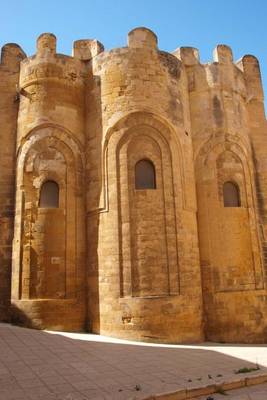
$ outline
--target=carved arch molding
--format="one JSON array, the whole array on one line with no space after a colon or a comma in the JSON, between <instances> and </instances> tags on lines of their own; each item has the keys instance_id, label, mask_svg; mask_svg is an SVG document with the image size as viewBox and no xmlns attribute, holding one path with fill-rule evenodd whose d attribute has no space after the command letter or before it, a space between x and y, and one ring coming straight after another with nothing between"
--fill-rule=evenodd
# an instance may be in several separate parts
<instances>
[{"instance_id":1,"label":"carved arch molding","mask_svg":"<svg viewBox=\"0 0 267 400\"><path fill-rule=\"evenodd\" d=\"M253 164L249 145L236 136L226 135L225 140L211 138L201 148L196 158L195 168L198 208L198 219L200 234L200 254L201 258L203 282L205 287L205 280L213 284L215 291L220 292L261 289L264 287L263 267L261 253L261 242L257 219L256 196L253 181ZM240 201L240 207L224 207L223 198L223 184L228 181L232 181L239 187Z\"/></svg>"},{"instance_id":2,"label":"carved arch molding","mask_svg":"<svg viewBox=\"0 0 267 400\"><path fill-rule=\"evenodd\" d=\"M136 113L125 118L118 122L106 136L106 145L105 149L108 187L116 187L117 203L113 197L109 196L109 207L117 206L118 212L118 235L120 262L120 296L125 297L131 296L136 297L165 296L179 294L179 257L178 244L181 239L177 230L177 224L178 212L185 208L186 201L183 156L181 147L176 133L162 122L157 120L153 116L143 113ZM156 177L156 188L152 190L135 190L135 164L141 159L148 159L154 164Z\"/></svg>"},{"instance_id":3,"label":"carved arch molding","mask_svg":"<svg viewBox=\"0 0 267 400\"><path fill-rule=\"evenodd\" d=\"M14 247L20 248L18 260L14 264L12 281L19 284L14 283L12 291L13 298L26 299L36 299L75 298L77 294L77 279L81 270L79 253L82 251L76 239L78 230L82 229L84 218L82 214L83 204L83 163L78 145L72 138L69 133L57 127L48 126L36 128L30 133L18 152L18 156L16 204L17 209ZM59 203L57 208L47 208L39 207L40 190L44 182L51 180L59 185Z\"/></svg>"}]
</instances>

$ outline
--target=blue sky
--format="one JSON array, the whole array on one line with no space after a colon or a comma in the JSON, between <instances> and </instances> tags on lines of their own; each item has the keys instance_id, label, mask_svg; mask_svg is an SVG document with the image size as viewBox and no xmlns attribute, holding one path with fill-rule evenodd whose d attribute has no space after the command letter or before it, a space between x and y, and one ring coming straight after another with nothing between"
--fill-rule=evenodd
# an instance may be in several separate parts
<instances>
[{"instance_id":1,"label":"blue sky","mask_svg":"<svg viewBox=\"0 0 267 400\"><path fill-rule=\"evenodd\" d=\"M101 41L107 49L126 45L128 32L136 26L145 26L153 30L158 36L159 46L162 50L171 51L181 46L193 46L199 49L202 62L211 61L213 48L218 44L226 44L232 47L235 61L245 54L252 54L259 58L267 98L267 0L261 0L154 0L70 0L11 0L7 1L1 0L0 46L10 41L18 43L29 56L35 52L35 40L41 32L53 32L58 38L58 52L67 54L71 54L72 44L74 40L85 38L95 38Z\"/></svg>"}]
</instances>

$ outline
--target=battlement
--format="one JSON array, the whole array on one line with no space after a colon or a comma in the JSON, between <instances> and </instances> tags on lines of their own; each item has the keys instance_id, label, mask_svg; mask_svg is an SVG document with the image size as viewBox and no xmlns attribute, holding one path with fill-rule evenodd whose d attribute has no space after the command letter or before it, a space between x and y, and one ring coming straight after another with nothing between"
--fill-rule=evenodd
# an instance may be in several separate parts
<instances>
[{"instance_id":1,"label":"battlement","mask_svg":"<svg viewBox=\"0 0 267 400\"><path fill-rule=\"evenodd\" d=\"M177 48L173 53L177 58L181 60L181 61L184 65L189 66L198 65L200 62L199 54L199 50L195 48L191 47L179 47L181 48Z\"/></svg>"},{"instance_id":2,"label":"battlement","mask_svg":"<svg viewBox=\"0 0 267 400\"><path fill-rule=\"evenodd\" d=\"M264 102L264 95L261 76L259 61L255 56L251 55L246 55L236 62L237 67L243 72L244 77L246 84L248 92L248 100L255 99Z\"/></svg>"},{"instance_id":3,"label":"battlement","mask_svg":"<svg viewBox=\"0 0 267 400\"><path fill-rule=\"evenodd\" d=\"M154 32L144 27L137 27L129 32L127 46L106 51L102 43L95 39L82 39L74 41L71 55L57 53L57 37L52 33L43 33L37 38L36 47L36 53L29 58L17 44L6 44L2 50L2 69L19 72L19 84L20 92L30 101L40 98L39 92L49 92L54 85L60 90L75 90L81 97L85 86L93 87L96 76L101 86L102 105L107 98L106 108L110 109L111 98L117 105L117 110L121 110L122 104L130 98L138 104L145 98L150 99L149 103L153 104L153 96L161 94L166 91L166 96L172 86L172 96L179 98L186 87L188 94L222 90L225 96L231 96L235 93L247 102L253 99L263 102L263 91L258 60L253 56L244 56L241 60L234 62L232 49L224 44L217 45L213 52L212 62L202 64L199 49L192 47L181 47L170 53L158 49L158 39ZM175 124L183 119L183 113L175 103L168 99L165 106L160 101L158 111L162 108L167 110ZM152 111L155 107L146 105ZM116 119L116 112L110 118ZM140 85L141 90L135 89Z\"/></svg>"},{"instance_id":4,"label":"battlement","mask_svg":"<svg viewBox=\"0 0 267 400\"><path fill-rule=\"evenodd\" d=\"M245 59L246 64L250 63L251 64L258 64L258 61L256 57L252 55L246 55L241 58L241 60L234 62L232 49L228 45L222 44L218 44L213 51L212 56L212 60L209 64L213 63L226 64L230 64L232 63L236 65L243 71L243 68L240 67L240 61ZM191 66L200 64L205 65L208 63L201 63L199 49L192 47L178 47L173 53L176 57L180 59L186 66Z\"/></svg>"},{"instance_id":5,"label":"battlement","mask_svg":"<svg viewBox=\"0 0 267 400\"><path fill-rule=\"evenodd\" d=\"M73 47L72 56L79 59L83 61L88 61L97 55L104 50L104 46L98 41L94 39L81 39L83 40L78 40L74 42ZM45 58L49 58L49 56L57 56L56 50L56 46L57 40L55 35L51 33L42 33L37 40L37 51L36 55L40 58L44 57Z\"/></svg>"},{"instance_id":6,"label":"battlement","mask_svg":"<svg viewBox=\"0 0 267 400\"><path fill-rule=\"evenodd\" d=\"M2 47L1 52L1 58L0 67L3 66L9 69L17 71L19 68L20 62L24 59L25 59L26 55L19 45L18 45L14 43L7 43Z\"/></svg>"},{"instance_id":7,"label":"battlement","mask_svg":"<svg viewBox=\"0 0 267 400\"><path fill-rule=\"evenodd\" d=\"M104 45L95 39L83 39L77 40L73 43L72 56L68 55L58 54L56 50L57 40L56 36L52 33L43 33L37 38L36 49L36 54L24 61L26 63L36 58L40 61L43 60L53 62L52 59L58 58L68 60L73 58L83 61L89 61L104 51ZM232 49L228 46L224 44L218 44L213 52L213 59L211 63L206 64L202 64L200 58L199 50L192 47L181 47L176 49L172 54L180 60L186 67L190 67L200 65L209 65L213 63L217 63L221 65L236 65L245 74L248 80L250 74L254 75L255 68L259 70L258 61L254 56L243 56L242 61L233 62L233 56ZM141 49L158 50L158 40L156 34L146 27L138 27L128 32L128 49ZM1 57L1 64L6 65L12 63L18 64L27 57L22 49L16 44L12 44L3 45Z\"/></svg>"},{"instance_id":8,"label":"battlement","mask_svg":"<svg viewBox=\"0 0 267 400\"><path fill-rule=\"evenodd\" d=\"M128 33L128 47L133 48L141 48L145 47L153 49L157 49L157 38L156 34L149 29L144 27L139 27L132 30Z\"/></svg>"},{"instance_id":9,"label":"battlement","mask_svg":"<svg viewBox=\"0 0 267 400\"><path fill-rule=\"evenodd\" d=\"M104 51L104 46L98 41L94 39L94 40L89 39L85 39L83 40L78 40L74 42L73 49L73 57L79 59L83 61L90 61L91 59Z\"/></svg>"},{"instance_id":10,"label":"battlement","mask_svg":"<svg viewBox=\"0 0 267 400\"><path fill-rule=\"evenodd\" d=\"M40 57L47 57L50 55L54 55L56 52L56 37L54 34L50 33L44 33L40 35L37 40L37 56Z\"/></svg>"}]
</instances>

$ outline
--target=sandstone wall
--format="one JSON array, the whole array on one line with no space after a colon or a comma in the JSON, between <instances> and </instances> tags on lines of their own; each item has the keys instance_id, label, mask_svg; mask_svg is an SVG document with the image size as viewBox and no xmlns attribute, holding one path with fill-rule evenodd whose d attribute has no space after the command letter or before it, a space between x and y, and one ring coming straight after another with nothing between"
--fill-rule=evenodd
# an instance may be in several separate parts
<instances>
[{"instance_id":1,"label":"sandstone wall","mask_svg":"<svg viewBox=\"0 0 267 400\"><path fill-rule=\"evenodd\" d=\"M92 60L92 79L89 85L87 116L87 208L89 292L89 318L93 331L116 336L165 342L202 340L202 306L196 219L196 209L191 139L189 135L190 127L188 108L187 80L183 66L176 56L157 50L157 39L152 32L143 27L129 33L128 47L101 53ZM136 190L134 172L136 161L147 159L153 162L156 174L156 189Z\"/></svg>"},{"instance_id":2,"label":"sandstone wall","mask_svg":"<svg viewBox=\"0 0 267 400\"><path fill-rule=\"evenodd\" d=\"M84 182L84 148L85 144L84 127L84 67L79 59L56 54L56 38L51 34L42 34L37 41L37 54L22 63L20 77L20 103L17 136L17 176L15 234L13 252L12 299L13 309L13 320L39 328L78 330L85 329L85 298L86 294L85 275L85 219ZM55 182L59 189L59 203L57 208L44 207L40 205L40 195L43 184L49 181Z\"/></svg>"},{"instance_id":3,"label":"sandstone wall","mask_svg":"<svg viewBox=\"0 0 267 400\"><path fill-rule=\"evenodd\" d=\"M264 272L263 237L260 227L261 217L257 203L257 168L253 147L254 135L250 128L248 103L250 99L247 80L238 65L234 65L231 49L222 45L215 48L213 64L201 65L196 49L181 48L178 55L186 65L189 84L191 122L194 153L198 211L198 221L205 321L207 340L235 342L245 341L250 342L266 340L266 314L265 289L266 281ZM233 182L239 188L240 207L224 207L223 186L225 182ZM262 149L265 141L263 132L265 123L262 118L257 122L261 127ZM259 178L264 181L265 177Z\"/></svg>"},{"instance_id":4,"label":"sandstone wall","mask_svg":"<svg viewBox=\"0 0 267 400\"><path fill-rule=\"evenodd\" d=\"M0 69L0 320L8 320L9 316L10 295L11 285L11 268L13 229L15 187L15 153L16 131L18 107L19 103L17 97L17 87L19 80L20 61L26 56L18 45L14 44L8 44L2 47Z\"/></svg>"},{"instance_id":5,"label":"sandstone wall","mask_svg":"<svg viewBox=\"0 0 267 400\"><path fill-rule=\"evenodd\" d=\"M103 45L96 40L79 40L74 43L72 57L56 53L56 36L45 33L38 38L36 55L27 58L17 44L3 47L0 71L0 320L9 319L11 267L11 244L13 239L11 314L14 322L34 327L67 330L82 330L127 338L165 342L190 342L204 339L233 342L266 342L267 201L266 126L259 66L254 56L246 56L234 64L230 47L217 45L212 63L201 65L197 49L181 48L170 54L158 49L156 35L147 28L137 28L129 33L127 47L105 51ZM140 161L149 162L154 180L152 186L144 188L136 186L137 166ZM225 207L225 182L233 186L237 197L236 207ZM16 191L16 201L14 225L14 195Z\"/></svg>"}]
</instances>

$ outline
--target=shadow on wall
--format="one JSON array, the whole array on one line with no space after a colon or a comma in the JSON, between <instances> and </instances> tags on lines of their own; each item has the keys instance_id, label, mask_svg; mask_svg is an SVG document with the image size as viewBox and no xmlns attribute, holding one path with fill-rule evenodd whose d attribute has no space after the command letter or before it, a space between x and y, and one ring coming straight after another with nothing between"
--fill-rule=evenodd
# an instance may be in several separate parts
<instances>
[{"instance_id":1,"label":"shadow on wall","mask_svg":"<svg viewBox=\"0 0 267 400\"><path fill-rule=\"evenodd\" d=\"M10 322L10 300L4 301L6 300L2 300L0 306L0 321L3 322Z\"/></svg>"},{"instance_id":2,"label":"shadow on wall","mask_svg":"<svg viewBox=\"0 0 267 400\"><path fill-rule=\"evenodd\" d=\"M33 326L33 322L20 308L16 307L16 305L11 303L10 306L10 316L9 320L11 323L12 324L19 326L23 326L29 328L36 328Z\"/></svg>"},{"instance_id":3,"label":"shadow on wall","mask_svg":"<svg viewBox=\"0 0 267 400\"><path fill-rule=\"evenodd\" d=\"M64 386L64 398L68 399L73 392L90 396L84 398L97 398L106 395L113 396L117 399L125 400L134 395L146 398L156 393L171 392L187 388L187 389L210 385L218 385L228 382L236 381L253 376L253 370L259 361L260 374L267 373L267 348L262 345L245 346L237 345L234 350L231 346L214 344L185 346L179 345L161 345L121 341L114 339L89 335L53 333L22 328L0 324L0 347L1 361L4 366L8 365L8 373L11 379L16 376L19 368L12 368L12 363L20 366L19 370L28 371L30 361L32 378L53 393L55 389L55 378L59 373L61 381L68 382L69 389ZM236 373L246 368L249 373ZM50 383L48 375L53 377Z\"/></svg>"},{"instance_id":4,"label":"shadow on wall","mask_svg":"<svg viewBox=\"0 0 267 400\"><path fill-rule=\"evenodd\" d=\"M103 163L102 138L103 132L101 98L101 82L100 77L93 74L92 62L90 60L89 65L89 76L93 77L89 81L86 93L85 106L87 110L85 131L87 137L86 160L85 176L86 188L86 221L87 241L86 246L87 252L86 263L85 267L87 276L87 311L86 328L87 332L100 333L100 314L99 291L99 259L98 250L101 200L101 193L105 191L103 179Z\"/></svg>"},{"instance_id":5,"label":"shadow on wall","mask_svg":"<svg viewBox=\"0 0 267 400\"><path fill-rule=\"evenodd\" d=\"M1 200L1 207L7 207L3 212L0 208L0 321L5 322L10 322L10 303L11 281L12 247L13 232L14 218L14 212L13 205L5 206L5 202ZM6 202L9 202L8 196L6 196ZM11 210L7 210L8 207ZM3 198L4 201L4 195Z\"/></svg>"}]
</instances>

